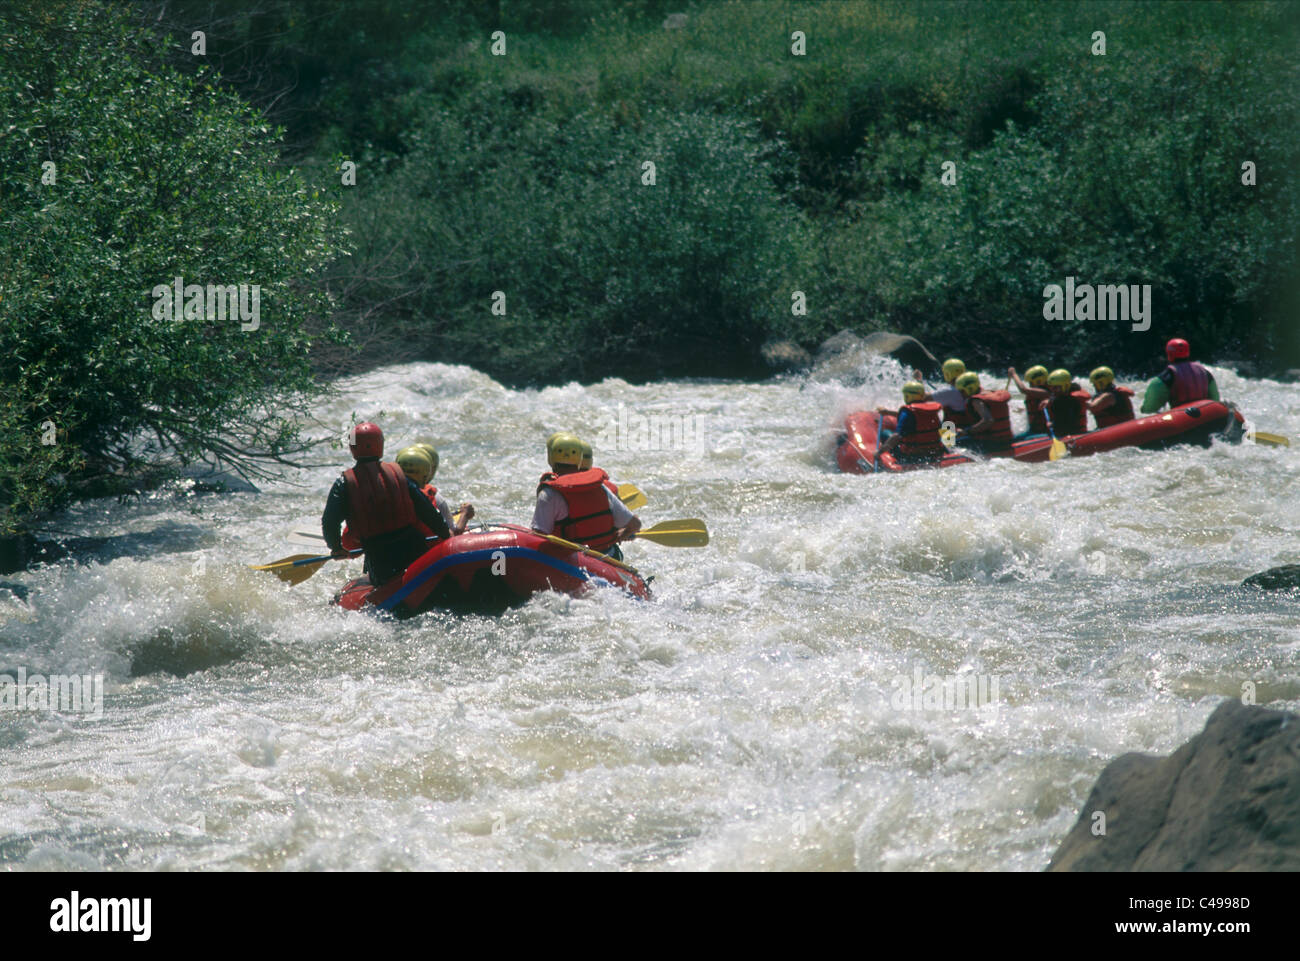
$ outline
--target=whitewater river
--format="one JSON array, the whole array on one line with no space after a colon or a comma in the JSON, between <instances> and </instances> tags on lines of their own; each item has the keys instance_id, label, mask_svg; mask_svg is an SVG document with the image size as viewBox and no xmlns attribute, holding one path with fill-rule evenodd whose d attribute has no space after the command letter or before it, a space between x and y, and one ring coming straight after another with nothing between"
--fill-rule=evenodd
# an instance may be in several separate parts
<instances>
[{"instance_id":1,"label":"whitewater river","mask_svg":"<svg viewBox=\"0 0 1300 961\"><path fill-rule=\"evenodd\" d=\"M499 618L431 613L401 624L331 609L329 596L360 562L332 564L294 588L246 567L303 551L284 540L292 529L315 529L329 484L350 461L337 447L254 494L153 494L135 503L91 502L50 520L51 528L110 540L84 557L4 579L29 588L25 602L0 592L0 672L104 674L102 717L0 711L0 865L5 869L673 869L1041 870L1074 821L1100 768L1124 751L1167 753L1198 731L1216 703L1253 683L1257 703L1300 709L1300 599L1237 589L1243 576L1300 558L1299 447L1229 446L1112 454L1035 466L1002 460L953 470L864 477L837 474L831 449L837 413L895 399L901 371L891 360L877 359L760 384L692 382L507 390L475 370L435 364L396 365L347 382L318 408L317 436L338 436L353 413L382 423L390 452L418 438L436 442L443 460L436 482L456 500L473 500L482 519L527 523L547 434L566 427L598 440L597 464L648 494L642 521L703 517L714 539L704 550L631 544L627 559L655 580L648 604L611 592L579 600L547 594ZM1214 370L1224 391L1264 429L1300 438L1300 388ZM936 706L904 696L914 677L983 677L992 704ZM645 446L637 416L679 417L681 450L609 449Z\"/></svg>"}]
</instances>

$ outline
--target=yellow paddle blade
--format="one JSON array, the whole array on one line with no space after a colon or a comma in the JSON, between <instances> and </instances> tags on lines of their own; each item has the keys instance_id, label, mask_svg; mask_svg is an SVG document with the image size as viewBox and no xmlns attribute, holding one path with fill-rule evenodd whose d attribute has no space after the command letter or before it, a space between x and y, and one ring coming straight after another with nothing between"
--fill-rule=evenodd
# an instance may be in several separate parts
<instances>
[{"instance_id":1,"label":"yellow paddle blade","mask_svg":"<svg viewBox=\"0 0 1300 961\"><path fill-rule=\"evenodd\" d=\"M320 564L330 559L330 555L297 554L287 557L273 563L264 565L250 565L251 569L271 572L284 581L291 584L297 584L309 578L320 568ZM296 564L297 561L314 561L309 564Z\"/></svg>"},{"instance_id":2,"label":"yellow paddle blade","mask_svg":"<svg viewBox=\"0 0 1300 961\"><path fill-rule=\"evenodd\" d=\"M1067 455L1067 447L1062 441L1054 439L1050 449L1049 458L1052 461L1056 461Z\"/></svg>"},{"instance_id":3,"label":"yellow paddle blade","mask_svg":"<svg viewBox=\"0 0 1300 961\"><path fill-rule=\"evenodd\" d=\"M618 487L618 497L629 509L635 510L646 505L648 501L642 491L633 484L620 484Z\"/></svg>"},{"instance_id":4,"label":"yellow paddle blade","mask_svg":"<svg viewBox=\"0 0 1300 961\"><path fill-rule=\"evenodd\" d=\"M679 520L662 522L652 527L637 532L636 538L649 540L666 546L681 547L693 547L706 546L709 542L709 535L705 523L698 519Z\"/></svg>"},{"instance_id":5,"label":"yellow paddle blade","mask_svg":"<svg viewBox=\"0 0 1300 961\"><path fill-rule=\"evenodd\" d=\"M1254 434L1254 438L1257 443L1262 443L1269 446L1290 447L1290 440L1284 436L1275 434L1256 431Z\"/></svg>"}]
</instances>

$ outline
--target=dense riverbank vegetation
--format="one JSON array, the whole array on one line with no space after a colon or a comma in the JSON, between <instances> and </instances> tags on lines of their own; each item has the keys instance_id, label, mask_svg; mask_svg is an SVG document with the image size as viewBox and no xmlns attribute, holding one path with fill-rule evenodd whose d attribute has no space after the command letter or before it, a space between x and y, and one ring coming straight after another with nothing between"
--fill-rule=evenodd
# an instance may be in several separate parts
<instances>
[{"instance_id":1,"label":"dense riverbank vegetation","mask_svg":"<svg viewBox=\"0 0 1300 961\"><path fill-rule=\"evenodd\" d=\"M838 330L896 329L976 364L1041 363L1148 371L1168 335L1187 335L1203 358L1249 360L1266 372L1299 365L1300 75L1296 6L1284 3L666 2L662 0L354 0L348 3L41 0L0 12L0 76L7 130L0 131L0 376L5 388L0 498L20 512L53 504L83 480L141 457L140 430L173 454L292 450L285 419L318 377L406 358L470 363L511 384L673 376L763 376L762 345L778 340L813 347ZM262 285L263 330L152 320L149 289L176 276ZM1136 333L1128 319L1044 321L1044 286L1082 283L1152 285L1151 329ZM58 187L41 183L43 162L59 164Z\"/></svg>"},{"instance_id":2,"label":"dense riverbank vegetation","mask_svg":"<svg viewBox=\"0 0 1300 961\"><path fill-rule=\"evenodd\" d=\"M364 361L409 356L469 361L510 382L697 374L762 374L759 347L774 337L813 346L837 330L897 329L977 362L1016 360L1147 369L1171 333L1187 334L1205 357L1248 358L1272 370L1300 364L1297 227L1300 222L1300 77L1295 6L1281 3L830 3L528 2L414 4L369 0L308 17L291 3L256 3L256 15L228 17L242 93L290 125L287 151L336 180L341 157L359 163L357 188L344 192L345 218L361 248L332 275ZM1072 276L1082 283L1152 285L1152 326L1145 334L1125 320L1044 321L1043 288ZM165 5L170 24L199 20L205 4ZM807 294L807 315L792 315L792 290ZM505 31L505 56L492 55L492 30ZM352 367L357 358L324 351L317 358ZM943 162L955 163L956 185L940 183ZM805 33L805 56L791 53L793 31ZM656 185L642 184L644 161L656 163ZM490 312L495 290L505 293L505 316ZM1244 162L1254 164L1256 185L1242 184Z\"/></svg>"}]
</instances>

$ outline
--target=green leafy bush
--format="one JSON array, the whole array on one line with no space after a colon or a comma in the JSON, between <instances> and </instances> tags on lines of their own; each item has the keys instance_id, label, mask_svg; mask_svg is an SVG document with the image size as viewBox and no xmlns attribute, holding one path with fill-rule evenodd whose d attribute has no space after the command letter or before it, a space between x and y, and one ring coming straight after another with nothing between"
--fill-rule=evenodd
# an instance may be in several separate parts
<instances>
[{"instance_id":1,"label":"green leafy bush","mask_svg":"<svg viewBox=\"0 0 1300 961\"><path fill-rule=\"evenodd\" d=\"M893 170L924 166L926 174L857 207L854 221L840 229L833 248L849 279L827 294L883 327L898 328L984 363L1150 366L1170 335L1188 336L1200 356L1231 354L1284 358L1295 323L1296 259L1300 185L1289 174L1300 160L1300 70L1288 47L1201 31L1124 58L1095 58L1042 74L1042 90L1026 104L1037 121L1026 129L1009 120L987 147L959 154L953 145L919 160L915 149L927 132L886 143L883 153L863 156L864 178L883 189ZM1091 284L1152 284L1153 308L1151 331L1142 334L1120 320L1045 321L1043 287L1069 277ZM955 159L960 176L956 187L939 184L941 160ZM1242 186L1242 162L1250 160L1258 167L1258 186Z\"/></svg>"},{"instance_id":2,"label":"green leafy bush","mask_svg":"<svg viewBox=\"0 0 1300 961\"><path fill-rule=\"evenodd\" d=\"M303 321L331 310L318 273L336 251L330 201L277 164L277 135L235 97L163 66L164 47L131 27L121 14L90 4L54 4L26 14L0 12L0 335L0 427L7 435L0 463L0 525L11 530L30 512L55 505L107 475L137 473L143 463L214 456L249 471L259 456L282 456L295 444L291 415L313 387ZM186 283L261 286L260 328L243 331L239 320L155 319L153 290L180 275ZM40 424L54 422L58 441L50 446Z\"/></svg>"},{"instance_id":3,"label":"green leafy bush","mask_svg":"<svg viewBox=\"0 0 1300 961\"><path fill-rule=\"evenodd\" d=\"M476 109L438 110L414 133L403 168L370 196L359 198L352 216L381 216L353 226L359 235L378 232L352 265L363 278L351 291L360 304L395 297L389 316L400 320L394 336L413 355L469 363L512 382L622 375L641 379L670 374L725 375L752 371L763 340L785 327L801 257L804 226L773 185L773 173L783 162L780 148L764 142L749 123L728 116L648 110L620 121L594 110L556 122L537 115L517 89L496 98L485 91ZM506 294L506 315L490 312L492 291ZM655 164L655 184L642 183L645 161Z\"/></svg>"}]
</instances>

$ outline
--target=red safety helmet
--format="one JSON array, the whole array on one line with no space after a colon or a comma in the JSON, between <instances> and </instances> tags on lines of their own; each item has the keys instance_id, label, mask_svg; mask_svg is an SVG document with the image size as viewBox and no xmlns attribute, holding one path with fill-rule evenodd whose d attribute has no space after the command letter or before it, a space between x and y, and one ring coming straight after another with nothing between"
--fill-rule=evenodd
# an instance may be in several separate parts
<instances>
[{"instance_id":1,"label":"red safety helmet","mask_svg":"<svg viewBox=\"0 0 1300 961\"><path fill-rule=\"evenodd\" d=\"M353 427L348 434L349 448L352 455L355 459L382 457L383 452L383 434L378 425L370 422L364 422Z\"/></svg>"},{"instance_id":2,"label":"red safety helmet","mask_svg":"<svg viewBox=\"0 0 1300 961\"><path fill-rule=\"evenodd\" d=\"M1176 338L1168 341L1166 345L1166 352L1167 360L1172 362L1190 357L1190 344L1185 340L1180 338Z\"/></svg>"}]
</instances>

